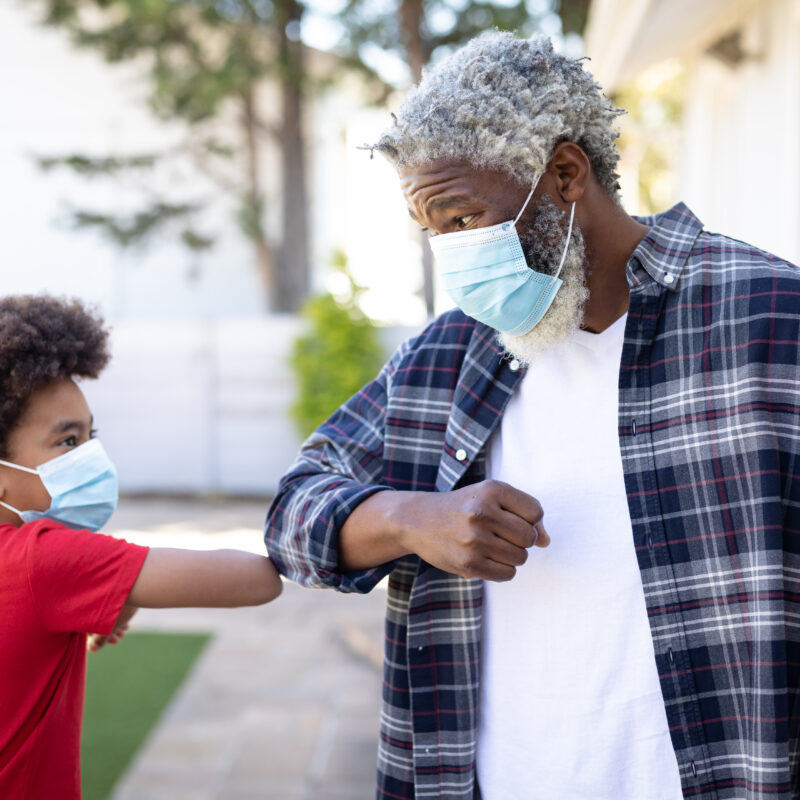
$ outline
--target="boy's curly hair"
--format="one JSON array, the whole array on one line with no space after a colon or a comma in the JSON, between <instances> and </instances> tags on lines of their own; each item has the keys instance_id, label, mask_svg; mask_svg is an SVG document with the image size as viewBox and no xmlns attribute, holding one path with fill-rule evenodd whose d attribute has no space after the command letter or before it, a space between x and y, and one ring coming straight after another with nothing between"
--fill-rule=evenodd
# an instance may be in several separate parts
<instances>
[{"instance_id":1,"label":"boy's curly hair","mask_svg":"<svg viewBox=\"0 0 800 800\"><path fill-rule=\"evenodd\" d=\"M45 295L21 295L0 297L0 457L8 457L7 446L9 435L23 415L30 397L35 391L51 382L76 377L96 378L109 361L108 332L101 317L88 309L78 300L64 300Z\"/></svg>"}]
</instances>

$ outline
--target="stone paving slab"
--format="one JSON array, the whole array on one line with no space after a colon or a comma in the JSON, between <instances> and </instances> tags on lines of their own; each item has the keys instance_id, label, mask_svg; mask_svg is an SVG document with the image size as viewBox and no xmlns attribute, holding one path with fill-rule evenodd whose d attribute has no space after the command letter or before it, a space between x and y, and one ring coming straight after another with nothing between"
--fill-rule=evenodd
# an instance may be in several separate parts
<instances>
[{"instance_id":1,"label":"stone paving slab","mask_svg":"<svg viewBox=\"0 0 800 800\"><path fill-rule=\"evenodd\" d=\"M366 597L305 589L286 582L282 597L266 606L233 610L207 609L141 610L134 619L133 630L206 631L214 635L116 788L112 800L369 800L374 794L381 677L380 670L385 593L379 589ZM151 546L236 547L262 553L261 528L267 501L210 502L157 499L123 500L108 532Z\"/></svg>"}]
</instances>

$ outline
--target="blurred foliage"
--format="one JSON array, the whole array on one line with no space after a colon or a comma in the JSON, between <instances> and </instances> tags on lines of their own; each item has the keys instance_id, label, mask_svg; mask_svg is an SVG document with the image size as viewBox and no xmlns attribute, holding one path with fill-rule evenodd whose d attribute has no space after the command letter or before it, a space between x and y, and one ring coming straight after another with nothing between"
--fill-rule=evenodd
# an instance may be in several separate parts
<instances>
[{"instance_id":1,"label":"blurred foliage","mask_svg":"<svg viewBox=\"0 0 800 800\"><path fill-rule=\"evenodd\" d=\"M228 98L243 97L257 81L266 76L302 82L306 76L292 60L290 52L282 52L280 26L287 24L298 15L291 0L31 0L44 8L44 23L65 29L75 45L96 50L111 63L145 57L153 84L150 100L151 108L165 119L178 118L195 123L214 117Z\"/></svg>"},{"instance_id":2,"label":"blurred foliage","mask_svg":"<svg viewBox=\"0 0 800 800\"><path fill-rule=\"evenodd\" d=\"M188 248L194 251L200 251L212 247L213 240L198 233L191 228L183 227L182 223L197 210L196 206L189 204L173 204L158 202L145 209L126 217L79 210L73 211L73 225L77 228L87 228L99 230L108 240L121 247L126 247L146 240L155 233L169 227L177 221L181 225L180 237Z\"/></svg>"},{"instance_id":3,"label":"blurred foliage","mask_svg":"<svg viewBox=\"0 0 800 800\"><path fill-rule=\"evenodd\" d=\"M293 344L291 362L298 386L298 396L291 409L291 414L302 436L307 436L343 403L376 375L382 364L384 356L375 325L360 309L358 299L363 290L355 281L349 272L344 254L337 252L333 259L333 267L346 277L347 290L341 297L328 293L310 298L301 312L310 325L307 332L298 337Z\"/></svg>"},{"instance_id":4,"label":"blurred foliage","mask_svg":"<svg viewBox=\"0 0 800 800\"><path fill-rule=\"evenodd\" d=\"M83 209L73 212L74 227L97 229L121 247L132 247L168 233L195 253L213 246L214 235L197 230L204 209L221 195L232 201L242 235L253 243L257 265L266 290L278 310L294 310L305 295L305 282L297 277L308 273L305 220L305 190L302 167L301 101L315 87L304 63L298 28L305 7L295 0L26 0L41 9L43 23L64 30L76 46L98 52L108 63L133 62L149 77L148 104L156 118L181 124L186 137L160 152L113 154L98 158L81 153L50 155L37 159L43 169L65 168L87 178L128 178L160 163L168 164L192 189L182 188L180 179L165 186L142 185L140 208L134 213L118 214L114 209ZM291 233L275 243L268 238L265 225L266 199L260 172L261 143L269 139L282 151L282 163L292 162L291 174L280 195L293 198ZM258 89L267 80L280 87L282 113L262 107ZM214 188L200 191L191 177L199 171ZM278 264L290 265L291 276L285 281ZM283 149L286 142L292 147L290 160ZM292 295L299 288L302 296Z\"/></svg>"},{"instance_id":5,"label":"blurred foliage","mask_svg":"<svg viewBox=\"0 0 800 800\"><path fill-rule=\"evenodd\" d=\"M480 33L493 28L516 31L525 37L539 30L543 18L556 14L560 17L562 32L580 34L585 26L591 0L552 0L548 3L535 5L525 0L389 0L384 3L376 3L372 0L347 0L335 16L341 32L337 51L354 66L363 71L374 81L380 81L369 52L378 49L403 61L408 65L411 82L418 82L423 67L436 55L454 49ZM384 85L385 90L380 99L384 99L390 89Z\"/></svg>"},{"instance_id":6,"label":"blurred foliage","mask_svg":"<svg viewBox=\"0 0 800 800\"><path fill-rule=\"evenodd\" d=\"M621 118L619 148L623 159L637 158L639 214L646 215L660 212L674 202L675 166L686 87L686 74L684 66L678 60L662 63L640 75L637 79L612 97L613 104L627 110L628 115Z\"/></svg>"},{"instance_id":7,"label":"blurred foliage","mask_svg":"<svg viewBox=\"0 0 800 800\"><path fill-rule=\"evenodd\" d=\"M143 154L130 157L119 157L93 158L82 155L77 155L62 157L44 157L37 159L39 167L45 171L49 171L60 166L68 167L76 173L86 177L106 176L130 169L148 169L153 167L159 160L161 156L154 154Z\"/></svg>"}]
</instances>

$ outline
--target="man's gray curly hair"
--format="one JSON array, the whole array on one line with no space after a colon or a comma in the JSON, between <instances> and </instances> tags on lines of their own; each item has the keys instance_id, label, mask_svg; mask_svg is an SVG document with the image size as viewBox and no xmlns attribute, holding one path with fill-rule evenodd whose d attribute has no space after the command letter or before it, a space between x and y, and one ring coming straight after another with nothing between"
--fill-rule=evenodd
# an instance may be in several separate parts
<instances>
[{"instance_id":1,"label":"man's gray curly hair","mask_svg":"<svg viewBox=\"0 0 800 800\"><path fill-rule=\"evenodd\" d=\"M555 52L549 37L539 36L525 40L507 32L486 31L438 64L426 69L419 85L410 91L395 117L395 124L385 131L374 148L385 155L398 168L423 165L440 160L464 161L478 168L500 170L529 186L545 169L556 145L567 140L580 146L588 155L596 178L612 197L617 197L618 187L615 118L625 112L613 107L580 60L570 59Z\"/></svg>"}]
</instances>

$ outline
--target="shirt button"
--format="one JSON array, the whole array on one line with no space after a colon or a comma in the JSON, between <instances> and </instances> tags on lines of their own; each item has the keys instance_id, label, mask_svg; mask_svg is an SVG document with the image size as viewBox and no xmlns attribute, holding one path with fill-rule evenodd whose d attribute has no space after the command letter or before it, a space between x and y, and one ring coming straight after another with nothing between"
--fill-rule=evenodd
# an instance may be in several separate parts
<instances>
[{"instance_id":1,"label":"shirt button","mask_svg":"<svg viewBox=\"0 0 800 800\"><path fill-rule=\"evenodd\" d=\"M654 546L653 539L651 535L648 535L647 541L648 547L652 552Z\"/></svg>"},{"instance_id":2,"label":"shirt button","mask_svg":"<svg viewBox=\"0 0 800 800\"><path fill-rule=\"evenodd\" d=\"M455 457L459 462L463 462L467 457L467 452L462 447L455 452Z\"/></svg>"},{"instance_id":3,"label":"shirt button","mask_svg":"<svg viewBox=\"0 0 800 800\"><path fill-rule=\"evenodd\" d=\"M694 777L697 777L697 770L696 765L694 761L692 761L690 767L691 765L691 770Z\"/></svg>"},{"instance_id":4,"label":"shirt button","mask_svg":"<svg viewBox=\"0 0 800 800\"><path fill-rule=\"evenodd\" d=\"M670 274L666 274L664 277L664 282L671 285L674 281L674 276Z\"/></svg>"},{"instance_id":5,"label":"shirt button","mask_svg":"<svg viewBox=\"0 0 800 800\"><path fill-rule=\"evenodd\" d=\"M520 362L516 359L514 359L509 362L509 369L514 372L518 371L520 368Z\"/></svg>"}]
</instances>

